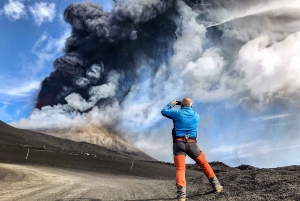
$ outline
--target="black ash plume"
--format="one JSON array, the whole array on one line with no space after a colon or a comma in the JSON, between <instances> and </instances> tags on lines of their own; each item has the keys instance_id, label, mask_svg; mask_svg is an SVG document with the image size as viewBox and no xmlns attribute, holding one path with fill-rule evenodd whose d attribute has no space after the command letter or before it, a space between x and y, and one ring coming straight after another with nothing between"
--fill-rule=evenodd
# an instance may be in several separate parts
<instances>
[{"instance_id":1,"label":"black ash plume","mask_svg":"<svg viewBox=\"0 0 300 201\"><path fill-rule=\"evenodd\" d=\"M136 77L135 73L141 56L148 60L154 61L150 64L154 74L159 66L169 58L172 53L172 44L176 38L175 33L177 27L172 19L177 14L172 10L173 4L173 0L141 1L143 3L136 3L136 1L116 1L116 7L110 12L104 12L102 6L90 2L73 4L66 8L64 14L66 22L72 25L72 34L67 40L65 46L65 55L57 59L54 63L55 71L43 81L36 106L38 108L49 105L66 104L65 98L70 94L75 93L79 94L84 100L89 100L91 96L90 91L93 86L97 86L109 83L108 75L113 71L116 71L123 76L116 87L118 92L114 97L121 101L129 90L131 86L135 81Z\"/></svg>"}]
</instances>

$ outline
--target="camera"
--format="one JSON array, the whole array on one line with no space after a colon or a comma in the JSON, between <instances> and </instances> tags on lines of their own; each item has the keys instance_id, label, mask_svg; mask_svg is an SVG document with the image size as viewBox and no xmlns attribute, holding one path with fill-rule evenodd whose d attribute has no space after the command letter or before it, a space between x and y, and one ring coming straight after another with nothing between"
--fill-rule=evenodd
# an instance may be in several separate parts
<instances>
[{"instance_id":1,"label":"camera","mask_svg":"<svg viewBox=\"0 0 300 201\"><path fill-rule=\"evenodd\" d=\"M181 101L177 101L176 105L181 105L182 102Z\"/></svg>"}]
</instances>

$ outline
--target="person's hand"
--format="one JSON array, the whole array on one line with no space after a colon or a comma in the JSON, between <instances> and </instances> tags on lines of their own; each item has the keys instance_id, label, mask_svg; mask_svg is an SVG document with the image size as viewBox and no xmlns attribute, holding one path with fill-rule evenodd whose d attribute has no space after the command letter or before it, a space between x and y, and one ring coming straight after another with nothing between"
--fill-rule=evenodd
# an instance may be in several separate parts
<instances>
[{"instance_id":1,"label":"person's hand","mask_svg":"<svg viewBox=\"0 0 300 201\"><path fill-rule=\"evenodd\" d=\"M173 107L177 104L177 101L175 100L170 103L174 106Z\"/></svg>"}]
</instances>

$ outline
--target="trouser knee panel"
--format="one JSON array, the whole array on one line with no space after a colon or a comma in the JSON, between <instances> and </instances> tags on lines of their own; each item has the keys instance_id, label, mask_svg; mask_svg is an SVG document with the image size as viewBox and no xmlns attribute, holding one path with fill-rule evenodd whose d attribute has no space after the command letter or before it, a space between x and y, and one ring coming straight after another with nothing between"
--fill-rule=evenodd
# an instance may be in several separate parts
<instances>
[{"instance_id":1,"label":"trouser knee panel","mask_svg":"<svg viewBox=\"0 0 300 201\"><path fill-rule=\"evenodd\" d=\"M201 152L200 156L199 156L193 160L196 162L198 166L204 173L208 179L213 178L215 175L213 170L210 165L207 161L205 157L205 156L204 152Z\"/></svg>"}]
</instances>

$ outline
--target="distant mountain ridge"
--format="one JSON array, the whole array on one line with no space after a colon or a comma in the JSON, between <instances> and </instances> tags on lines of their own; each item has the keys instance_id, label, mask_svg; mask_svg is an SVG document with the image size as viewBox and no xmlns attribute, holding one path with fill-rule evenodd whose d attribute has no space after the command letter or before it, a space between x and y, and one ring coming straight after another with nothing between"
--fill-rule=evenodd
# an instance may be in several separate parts
<instances>
[{"instance_id":1,"label":"distant mountain ridge","mask_svg":"<svg viewBox=\"0 0 300 201\"><path fill-rule=\"evenodd\" d=\"M5 122L0 121L0 145L6 146L27 147L34 149L54 150L58 151L67 150L71 152L77 153L88 152L95 154L94 155L106 153L106 154L121 157L145 160L156 160L154 159L135 147L119 136L109 132L95 128L89 128L89 132L93 132L93 137L88 138L80 137L80 135L84 135L84 129L56 130L45 130L48 134L40 132L21 129L16 128L4 123ZM62 136L63 138L58 137Z\"/></svg>"},{"instance_id":2,"label":"distant mountain ridge","mask_svg":"<svg viewBox=\"0 0 300 201\"><path fill-rule=\"evenodd\" d=\"M128 142L118 134L113 131L109 130L105 128L101 128L93 126L87 126L85 127L79 127L81 128L76 127L68 129L51 129L39 130L43 133L57 137L71 140L79 142L84 142L94 144L126 155L128 154L131 156L135 155L139 155L143 158L147 158L147 160L155 160L151 158L143 152Z\"/></svg>"}]
</instances>

